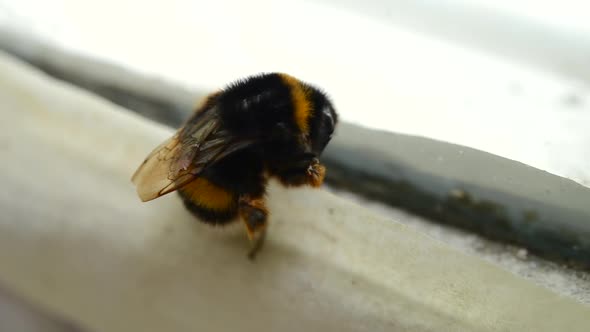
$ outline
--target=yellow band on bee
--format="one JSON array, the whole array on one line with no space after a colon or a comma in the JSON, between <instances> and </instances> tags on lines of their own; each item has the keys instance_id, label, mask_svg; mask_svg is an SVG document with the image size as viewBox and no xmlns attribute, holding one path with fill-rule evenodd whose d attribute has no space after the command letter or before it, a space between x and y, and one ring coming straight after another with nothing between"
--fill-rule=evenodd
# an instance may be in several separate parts
<instances>
[{"instance_id":1,"label":"yellow band on bee","mask_svg":"<svg viewBox=\"0 0 590 332\"><path fill-rule=\"evenodd\" d=\"M197 205L207 209L216 210L224 210L235 204L234 195L230 192L212 183L204 178L198 178L183 187L181 190L190 197L190 201Z\"/></svg>"},{"instance_id":2,"label":"yellow band on bee","mask_svg":"<svg viewBox=\"0 0 590 332\"><path fill-rule=\"evenodd\" d=\"M306 88L302 85L300 81L293 77L289 75L285 74L280 74L281 79L290 87L291 95L294 107L294 116L296 124L302 132L307 134L309 131L309 127L308 120L311 115L312 110L311 107L311 103L309 99L309 94Z\"/></svg>"}]
</instances>

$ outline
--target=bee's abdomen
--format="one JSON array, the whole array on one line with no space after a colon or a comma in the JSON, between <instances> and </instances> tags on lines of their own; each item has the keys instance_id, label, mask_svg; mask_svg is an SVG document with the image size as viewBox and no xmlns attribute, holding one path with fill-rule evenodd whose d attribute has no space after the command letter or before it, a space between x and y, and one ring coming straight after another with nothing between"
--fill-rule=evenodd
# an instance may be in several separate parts
<instances>
[{"instance_id":1,"label":"bee's abdomen","mask_svg":"<svg viewBox=\"0 0 590 332\"><path fill-rule=\"evenodd\" d=\"M224 224L232 221L237 217L238 209L238 199L237 195L228 190L209 181L208 179L200 177L181 188L178 192L188 210L194 214L199 219L204 222L212 224Z\"/></svg>"}]
</instances>

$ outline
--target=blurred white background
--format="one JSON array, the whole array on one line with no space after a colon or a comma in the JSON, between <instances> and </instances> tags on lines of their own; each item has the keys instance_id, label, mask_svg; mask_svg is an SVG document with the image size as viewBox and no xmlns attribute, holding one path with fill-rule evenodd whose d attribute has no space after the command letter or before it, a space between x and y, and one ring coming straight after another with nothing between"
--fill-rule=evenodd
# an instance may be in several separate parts
<instances>
[{"instance_id":1,"label":"blurred white background","mask_svg":"<svg viewBox=\"0 0 590 332\"><path fill-rule=\"evenodd\" d=\"M343 119L370 127L423 136L469 146L519 161L590 186L590 79L590 5L587 1L475 0L405 1L401 0L241 1L200 1L178 0L158 1L0 0L0 28L35 35L81 53L105 59L148 74L157 76L199 89L215 89L241 76L266 71L284 71L321 86L333 97Z\"/></svg>"}]
</instances>

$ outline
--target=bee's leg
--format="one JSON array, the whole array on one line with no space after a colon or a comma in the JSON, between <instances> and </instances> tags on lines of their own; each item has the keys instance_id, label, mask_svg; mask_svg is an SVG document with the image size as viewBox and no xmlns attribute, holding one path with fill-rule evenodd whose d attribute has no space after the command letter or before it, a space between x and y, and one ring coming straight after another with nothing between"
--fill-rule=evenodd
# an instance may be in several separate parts
<instances>
[{"instance_id":1,"label":"bee's leg","mask_svg":"<svg viewBox=\"0 0 590 332\"><path fill-rule=\"evenodd\" d=\"M306 170L306 173L308 177L308 184L314 187L318 187L322 185L325 177L326 170L325 166L320 164L318 159L314 158L311 163Z\"/></svg>"},{"instance_id":2,"label":"bee's leg","mask_svg":"<svg viewBox=\"0 0 590 332\"><path fill-rule=\"evenodd\" d=\"M252 247L248 255L249 259L254 259L258 251L262 248L265 238L267 223L268 210L267 209L263 198L253 198L249 195L242 195L239 200L239 213L242 221L243 221L246 228L247 234L252 243Z\"/></svg>"},{"instance_id":3,"label":"bee's leg","mask_svg":"<svg viewBox=\"0 0 590 332\"><path fill-rule=\"evenodd\" d=\"M254 260L257 254L262 248L264 244L266 236L266 228L256 234L254 239L253 240L251 248L248 253L248 257L250 260Z\"/></svg>"}]
</instances>

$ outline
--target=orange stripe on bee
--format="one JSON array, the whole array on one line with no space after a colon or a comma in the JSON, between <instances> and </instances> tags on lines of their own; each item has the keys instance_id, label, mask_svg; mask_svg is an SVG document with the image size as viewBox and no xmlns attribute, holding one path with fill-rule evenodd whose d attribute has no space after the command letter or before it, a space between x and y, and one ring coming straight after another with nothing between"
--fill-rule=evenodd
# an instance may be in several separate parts
<instances>
[{"instance_id":1,"label":"orange stripe on bee","mask_svg":"<svg viewBox=\"0 0 590 332\"><path fill-rule=\"evenodd\" d=\"M181 191L188 196L193 203L204 208L214 210L224 210L236 204L233 194L225 189L218 186L203 178L198 178L182 187Z\"/></svg>"},{"instance_id":2,"label":"orange stripe on bee","mask_svg":"<svg viewBox=\"0 0 590 332\"><path fill-rule=\"evenodd\" d=\"M285 74L279 74L284 83L289 86L294 107L294 115L295 123L303 133L309 133L309 127L308 120L311 115L312 110L311 107L311 103L309 99L309 92L306 87L303 86L300 81L293 77L289 75Z\"/></svg>"}]
</instances>

